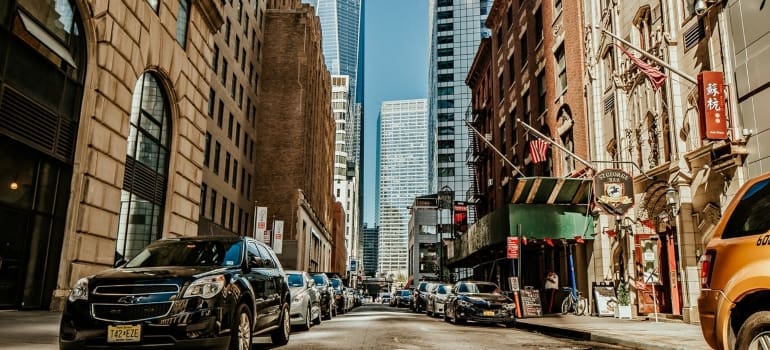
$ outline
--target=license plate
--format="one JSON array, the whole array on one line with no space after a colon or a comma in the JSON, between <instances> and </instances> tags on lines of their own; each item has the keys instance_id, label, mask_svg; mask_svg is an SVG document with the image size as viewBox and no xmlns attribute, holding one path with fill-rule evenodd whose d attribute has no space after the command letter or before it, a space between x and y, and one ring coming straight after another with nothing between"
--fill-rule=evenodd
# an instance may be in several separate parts
<instances>
[{"instance_id":1,"label":"license plate","mask_svg":"<svg viewBox=\"0 0 770 350\"><path fill-rule=\"evenodd\" d=\"M107 332L107 341L111 343L139 342L141 339L141 325L108 325Z\"/></svg>"},{"instance_id":2,"label":"license plate","mask_svg":"<svg viewBox=\"0 0 770 350\"><path fill-rule=\"evenodd\" d=\"M493 311L483 311L483 316L494 316L495 314L495 312Z\"/></svg>"}]
</instances>

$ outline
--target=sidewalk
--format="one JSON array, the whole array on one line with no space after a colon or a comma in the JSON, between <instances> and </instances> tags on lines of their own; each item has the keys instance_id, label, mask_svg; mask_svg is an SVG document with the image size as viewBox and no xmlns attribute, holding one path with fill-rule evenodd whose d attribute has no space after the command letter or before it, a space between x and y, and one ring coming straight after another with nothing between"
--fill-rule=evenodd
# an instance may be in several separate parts
<instances>
[{"instance_id":1,"label":"sidewalk","mask_svg":"<svg viewBox=\"0 0 770 350\"><path fill-rule=\"evenodd\" d=\"M647 350L700 350L709 348L702 335L700 326L684 323L680 321L662 320L658 321L642 319L618 319L611 317L579 316L569 315L549 315L538 318L522 318L517 320L517 328L535 331L548 335L572 338L622 346L634 349Z\"/></svg>"}]
</instances>

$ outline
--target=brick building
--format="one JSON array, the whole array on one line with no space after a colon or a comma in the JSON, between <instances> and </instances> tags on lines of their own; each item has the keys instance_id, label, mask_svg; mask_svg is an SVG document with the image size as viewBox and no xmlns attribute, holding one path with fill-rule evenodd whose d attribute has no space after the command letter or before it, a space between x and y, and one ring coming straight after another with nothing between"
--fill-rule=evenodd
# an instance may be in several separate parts
<instances>
[{"instance_id":1,"label":"brick building","mask_svg":"<svg viewBox=\"0 0 770 350\"><path fill-rule=\"evenodd\" d=\"M589 209L590 180L571 177L586 167L574 157L553 145L558 145L583 159L587 158L589 148L583 91L584 58L582 46L583 29L579 2L507 0L494 3L485 23L493 35L482 40L466 80L472 92L473 102L468 114L468 121L475 130L468 161L475 169L478 192L475 204L479 221L464 234L448 246L449 265L456 269L473 267L474 277L493 281L508 288L507 276L519 274L521 286L542 287L546 270L553 270L563 276L562 285L569 285L571 279L575 280L576 287L588 293L587 272L592 245L581 243L589 240L594 231ZM516 235L519 229L523 238L516 271L508 264L495 264L496 259L505 253L507 235ZM521 121L551 139L543 161L534 162L530 152L530 141L541 138L516 121ZM574 258L577 273L574 277L569 276L568 261Z\"/></svg>"},{"instance_id":2,"label":"brick building","mask_svg":"<svg viewBox=\"0 0 770 350\"><path fill-rule=\"evenodd\" d=\"M210 74L211 36L222 23L219 4L211 0L191 1L135 2L74 0L54 1L5 1L0 4L0 71L4 72L0 80L0 158L2 170L3 191L0 195L0 216L7 228L0 233L3 280L8 282L0 293L0 308L59 308L75 280L112 266L117 258L130 257L149 242L160 237L196 235L208 85Z\"/></svg>"},{"instance_id":3,"label":"brick building","mask_svg":"<svg viewBox=\"0 0 770 350\"><path fill-rule=\"evenodd\" d=\"M257 106L258 110L255 161L257 165L255 176L255 198L259 205L268 207L268 217L285 221L283 251L279 257L285 268L313 271L326 271L330 268L333 245L332 236L333 177L335 126L331 110L331 81L322 55L320 23L312 7L299 1L271 1L267 1L263 55L263 59L272 67L263 71Z\"/></svg>"}]
</instances>

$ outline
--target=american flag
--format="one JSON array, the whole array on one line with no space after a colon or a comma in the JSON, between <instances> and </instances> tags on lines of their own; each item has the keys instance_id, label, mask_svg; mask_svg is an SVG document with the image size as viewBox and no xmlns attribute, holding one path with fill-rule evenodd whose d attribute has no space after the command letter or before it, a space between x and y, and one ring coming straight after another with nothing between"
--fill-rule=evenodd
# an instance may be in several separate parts
<instances>
[{"instance_id":1,"label":"american flag","mask_svg":"<svg viewBox=\"0 0 770 350\"><path fill-rule=\"evenodd\" d=\"M530 141L530 156L533 163L538 163L546 160L546 155L548 146L548 142L540 138Z\"/></svg>"}]
</instances>

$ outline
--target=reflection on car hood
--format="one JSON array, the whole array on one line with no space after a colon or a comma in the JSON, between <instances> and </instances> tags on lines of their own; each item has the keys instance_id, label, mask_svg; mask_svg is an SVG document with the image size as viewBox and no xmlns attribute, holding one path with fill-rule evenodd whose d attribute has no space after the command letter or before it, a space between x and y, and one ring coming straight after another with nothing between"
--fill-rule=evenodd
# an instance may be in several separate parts
<instances>
[{"instance_id":1,"label":"reflection on car hood","mask_svg":"<svg viewBox=\"0 0 770 350\"><path fill-rule=\"evenodd\" d=\"M197 267L162 267L140 268L118 268L105 270L95 275L94 278L115 279L138 279L136 278L149 279L180 278L189 277L197 277L204 274L215 273L219 270L224 271L228 269L218 266L201 266Z\"/></svg>"},{"instance_id":2,"label":"reflection on car hood","mask_svg":"<svg viewBox=\"0 0 770 350\"><path fill-rule=\"evenodd\" d=\"M458 295L458 299L462 300L466 300L470 302L477 303L489 302L498 303L505 303L512 302L510 298L500 294L482 293L468 293Z\"/></svg>"}]
</instances>

